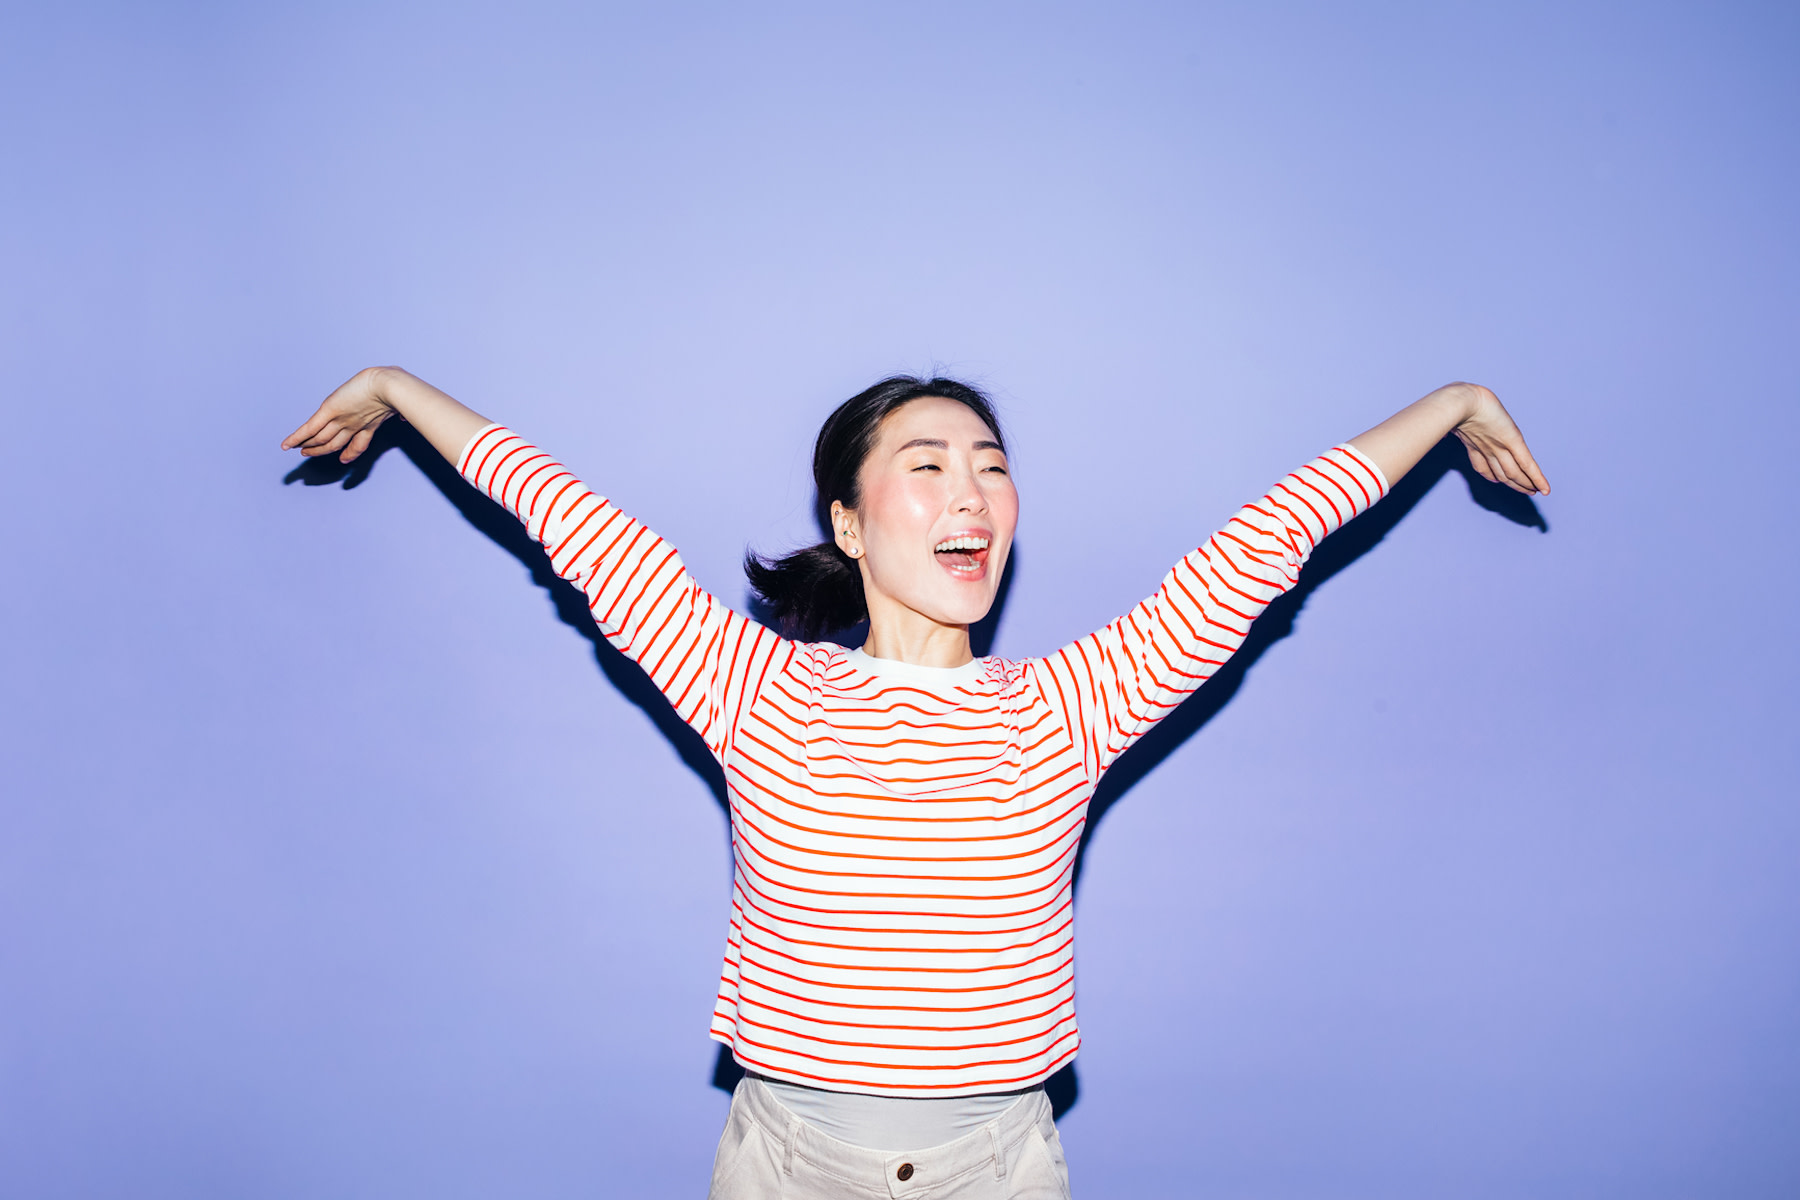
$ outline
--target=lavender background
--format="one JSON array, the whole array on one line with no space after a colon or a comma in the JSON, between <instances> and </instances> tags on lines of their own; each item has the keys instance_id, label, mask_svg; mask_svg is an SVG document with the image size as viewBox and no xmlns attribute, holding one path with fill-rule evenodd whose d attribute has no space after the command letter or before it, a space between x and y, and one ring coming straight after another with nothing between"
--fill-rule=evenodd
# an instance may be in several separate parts
<instances>
[{"instance_id":1,"label":"lavender background","mask_svg":"<svg viewBox=\"0 0 1800 1200\"><path fill-rule=\"evenodd\" d=\"M729 854L721 811L615 661L600 660L524 566L396 450L350 489L293 482L277 441L358 366L398 361L543 444L678 545L700 580L741 603L740 553L810 537L807 450L825 411L884 372L940 366L993 388L1010 423L1026 512L997 653L1041 654L1135 603L1178 556L1284 471L1451 377L1486 381L1514 407L1555 486L1538 528L1489 510L1454 471L1315 576L1290 636L1269 641L1233 695L1200 700L1096 827L1080 887L1078 1095L1062 1122L1078 1195L1096 1197L1778 1197L1800 1193L1800 815L1796 812L1794 443L1800 23L1791 5L1485 5L331 6L11 6L0 42L0 389L6 408L0 835L0 1194L34 1197L700 1196L726 1105L705 1031L724 932Z\"/></svg>"}]
</instances>

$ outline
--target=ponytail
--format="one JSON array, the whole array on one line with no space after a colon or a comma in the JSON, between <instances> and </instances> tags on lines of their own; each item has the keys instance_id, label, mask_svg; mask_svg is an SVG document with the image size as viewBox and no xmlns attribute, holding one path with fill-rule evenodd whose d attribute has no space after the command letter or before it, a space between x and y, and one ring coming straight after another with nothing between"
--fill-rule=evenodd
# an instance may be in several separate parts
<instances>
[{"instance_id":1,"label":"ponytail","mask_svg":"<svg viewBox=\"0 0 1800 1200\"><path fill-rule=\"evenodd\" d=\"M752 552L746 554L744 567L752 588L784 631L809 641L829 632L850 629L868 616L859 566L833 542L823 542L771 560Z\"/></svg>"},{"instance_id":2,"label":"ponytail","mask_svg":"<svg viewBox=\"0 0 1800 1200\"><path fill-rule=\"evenodd\" d=\"M882 420L911 400L935 396L963 404L980 417L1005 449L998 422L988 398L972 386L951 379L893 376L878 383L839 406L824 422L814 446L813 467L820 528L830 532L829 508L834 500L855 511L860 501L860 469L877 438ZM860 566L831 540L770 560L750 550L743 564L753 590L788 635L810 640L855 626L868 616Z\"/></svg>"}]
</instances>

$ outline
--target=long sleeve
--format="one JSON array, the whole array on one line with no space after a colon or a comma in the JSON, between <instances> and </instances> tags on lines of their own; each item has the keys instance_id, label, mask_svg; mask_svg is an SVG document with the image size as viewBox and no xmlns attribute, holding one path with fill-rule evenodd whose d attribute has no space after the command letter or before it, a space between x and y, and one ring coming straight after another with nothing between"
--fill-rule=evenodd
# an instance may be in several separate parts
<instances>
[{"instance_id":1,"label":"long sleeve","mask_svg":"<svg viewBox=\"0 0 1800 1200\"><path fill-rule=\"evenodd\" d=\"M1240 647L1256 617L1276 598L1294 586L1311 552L1324 538L1386 494L1388 484L1376 464L1344 444L1286 476L1267 495L1243 508L1220 530L1176 564L1156 593L1107 626L1032 664L1047 700L1062 711L1092 780L1206 680Z\"/></svg>"},{"instance_id":2,"label":"long sleeve","mask_svg":"<svg viewBox=\"0 0 1800 1200\"><path fill-rule=\"evenodd\" d=\"M697 584L673 547L589 489L562 465L500 425L490 425L472 437L456 464L464 478L515 515L545 548L557 573L581 589L605 638L644 669L681 718L699 732L717 758L725 758L740 711L772 664L791 652L792 644L728 608Z\"/></svg>"}]
</instances>

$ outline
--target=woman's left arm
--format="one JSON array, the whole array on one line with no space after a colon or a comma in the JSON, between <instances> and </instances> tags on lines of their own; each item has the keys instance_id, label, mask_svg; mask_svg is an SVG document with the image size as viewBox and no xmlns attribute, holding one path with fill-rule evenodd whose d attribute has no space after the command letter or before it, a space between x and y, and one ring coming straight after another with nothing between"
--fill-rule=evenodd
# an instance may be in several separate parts
<instances>
[{"instance_id":1,"label":"woman's left arm","mask_svg":"<svg viewBox=\"0 0 1800 1200\"><path fill-rule=\"evenodd\" d=\"M1241 646L1253 622L1273 600L1294 586L1316 545L1374 503L1449 432L1465 443L1478 473L1528 495L1550 490L1515 425L1491 390L1467 384L1451 384L1428 395L1357 438L1293 472L1177 564L1156 593L1107 626L1036 662L1042 693L1060 711L1093 779L1208 678Z\"/></svg>"},{"instance_id":2,"label":"woman's left arm","mask_svg":"<svg viewBox=\"0 0 1800 1200\"><path fill-rule=\"evenodd\" d=\"M1550 492L1550 485L1533 458L1515 422L1490 389L1467 383L1455 383L1439 388L1348 443L1375 464L1392 485L1408 472L1448 433L1454 433L1466 446L1472 465L1483 478L1528 495Z\"/></svg>"}]
</instances>

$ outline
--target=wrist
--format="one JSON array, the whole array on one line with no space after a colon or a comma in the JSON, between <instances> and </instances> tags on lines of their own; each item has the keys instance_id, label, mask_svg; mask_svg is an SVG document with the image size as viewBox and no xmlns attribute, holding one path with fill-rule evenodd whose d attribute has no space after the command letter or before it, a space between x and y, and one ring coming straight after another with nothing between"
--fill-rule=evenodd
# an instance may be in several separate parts
<instances>
[{"instance_id":1,"label":"wrist","mask_svg":"<svg viewBox=\"0 0 1800 1200\"><path fill-rule=\"evenodd\" d=\"M1454 429L1473 418L1480 409L1483 389L1476 385L1462 382L1457 382L1445 386L1432 393L1430 398L1437 400L1448 420L1447 430Z\"/></svg>"},{"instance_id":2,"label":"wrist","mask_svg":"<svg viewBox=\"0 0 1800 1200\"><path fill-rule=\"evenodd\" d=\"M404 418L403 404L410 385L417 382L416 378L402 368L391 366L375 366L364 370L369 395L394 413Z\"/></svg>"}]
</instances>

